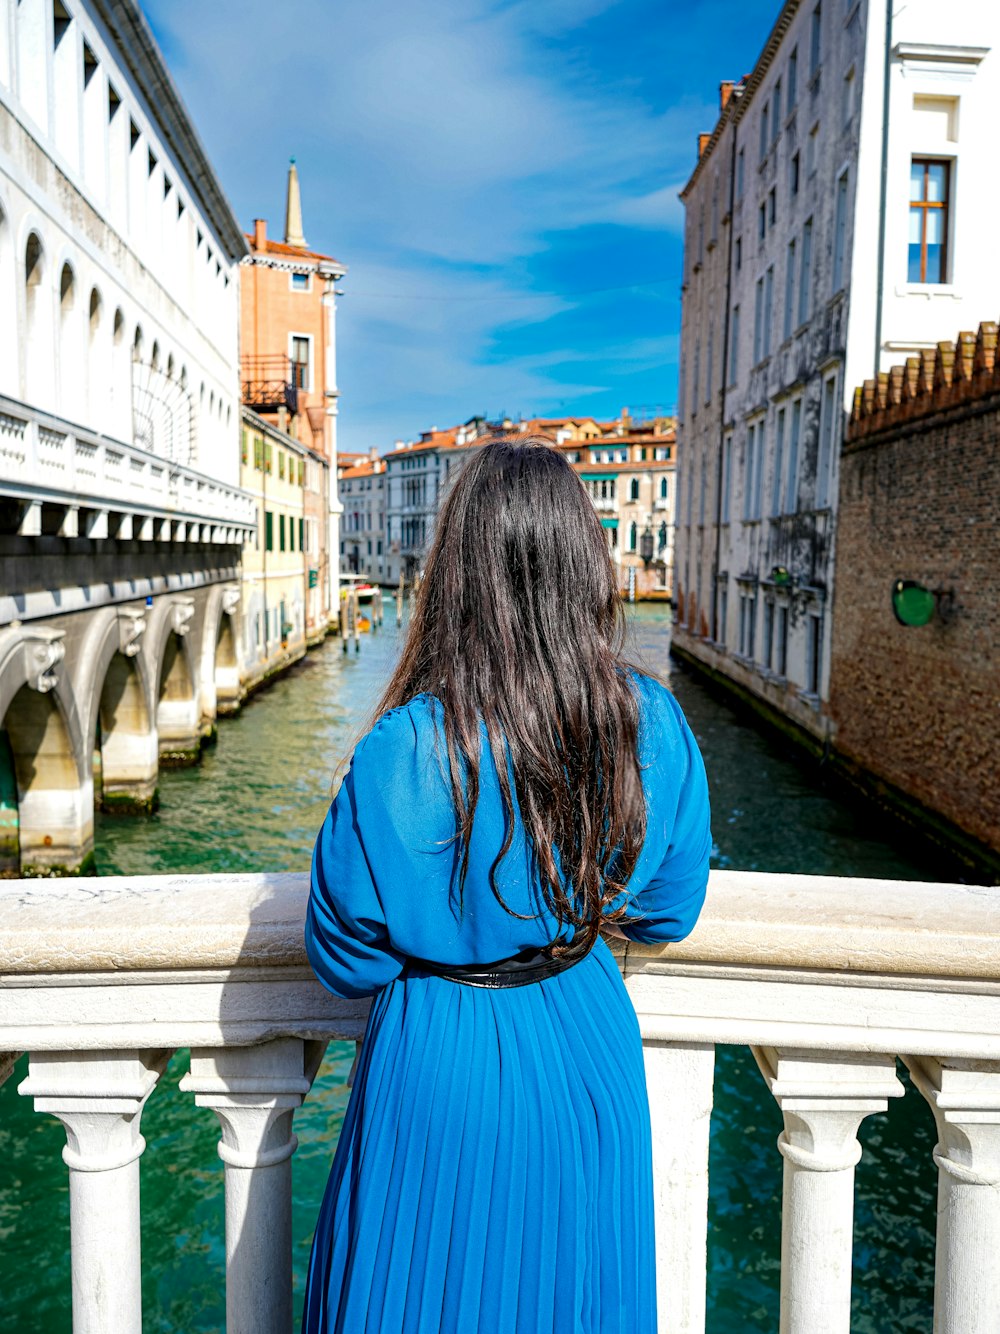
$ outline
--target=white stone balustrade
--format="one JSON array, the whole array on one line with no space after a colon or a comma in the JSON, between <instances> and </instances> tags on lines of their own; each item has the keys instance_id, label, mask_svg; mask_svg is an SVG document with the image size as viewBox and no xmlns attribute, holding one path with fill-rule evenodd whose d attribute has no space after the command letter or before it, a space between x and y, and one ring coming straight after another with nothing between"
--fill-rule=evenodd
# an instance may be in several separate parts
<instances>
[{"instance_id":1,"label":"white stone balustrade","mask_svg":"<svg viewBox=\"0 0 1000 1334\"><path fill-rule=\"evenodd\" d=\"M666 948L628 944L618 955L643 1033L653 1130L660 1327L664 1334L700 1334L704 1330L709 1126L715 1045L750 1045L785 1120L774 1161L784 1172L780 1329L788 1334L849 1334L853 1186L861 1120L901 1093L895 1062L900 1055L937 1118L940 1193L935 1296L935 1334L1000 1334L1000 916L1000 891L964 886L717 872L701 922L689 940ZM368 1003L338 1001L311 977L301 941L307 877L289 875L0 882L0 1053L30 1052L29 1075L20 1090L67 1125L75 1331L133 1334L139 1329L139 1116L169 1052L192 1049L183 1093L218 1116L226 1175L227 1327L242 1334L273 1334L291 1329L289 1211L293 1113L307 1092L327 1041L362 1037ZM13 1065L0 1054L0 1080Z\"/></svg>"},{"instance_id":2,"label":"white stone balustrade","mask_svg":"<svg viewBox=\"0 0 1000 1334\"><path fill-rule=\"evenodd\" d=\"M60 536L103 538L111 536L139 540L176 540L240 546L254 534L257 510L248 492L200 473L178 461L166 459L134 445L112 440L0 396L0 493L27 503L19 530L27 537L41 534L41 503L66 506ZM117 531L109 531L109 513L119 515Z\"/></svg>"}]
</instances>

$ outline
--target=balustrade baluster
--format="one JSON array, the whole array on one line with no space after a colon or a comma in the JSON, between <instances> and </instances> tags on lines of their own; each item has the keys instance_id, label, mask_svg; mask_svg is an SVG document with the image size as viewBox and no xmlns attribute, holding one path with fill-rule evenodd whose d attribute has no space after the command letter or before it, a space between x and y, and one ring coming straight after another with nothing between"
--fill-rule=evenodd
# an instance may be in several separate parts
<instances>
[{"instance_id":1,"label":"balustrade baluster","mask_svg":"<svg viewBox=\"0 0 1000 1334\"><path fill-rule=\"evenodd\" d=\"M36 1111L51 1113L64 1123L68 1140L62 1156L69 1169L73 1334L139 1334L142 1325L140 1233L139 1159L146 1145L139 1128L142 1109L168 1059L169 1052L43 1052L30 1056L28 1077L19 1085L19 1093L33 1097Z\"/></svg>"},{"instance_id":2,"label":"balustrade baluster","mask_svg":"<svg viewBox=\"0 0 1000 1334\"><path fill-rule=\"evenodd\" d=\"M933 1156L939 1170L935 1282L934 1334L1000 1334L1000 1161L1000 1062L951 1058L943 1059L904 1057L914 1083L932 1107L939 1137Z\"/></svg>"},{"instance_id":3,"label":"balustrade baluster","mask_svg":"<svg viewBox=\"0 0 1000 1334\"><path fill-rule=\"evenodd\" d=\"M291 1129L293 1113L308 1092L327 1044L285 1037L252 1047L192 1050L189 1073L182 1078L180 1088L195 1095L196 1105L213 1109L223 1130L217 1151L224 1162L227 1275L226 1292L227 1329L242 1334L281 1334L292 1329L291 1208L291 1157L298 1143Z\"/></svg>"},{"instance_id":4,"label":"balustrade baluster","mask_svg":"<svg viewBox=\"0 0 1000 1334\"><path fill-rule=\"evenodd\" d=\"M856 1133L865 1116L886 1110L888 1097L901 1096L903 1089L895 1074L895 1058L887 1055L812 1052L753 1048L759 1068L782 1112L785 1127L777 1142L783 1159L780 1334L850 1334L850 1317L854 1202L854 1169L862 1154Z\"/></svg>"},{"instance_id":5,"label":"balustrade baluster","mask_svg":"<svg viewBox=\"0 0 1000 1334\"><path fill-rule=\"evenodd\" d=\"M705 1326L705 1291L706 1287L709 1131L713 1100L715 1045L677 1044L647 1039L644 1043L645 1073L651 1113L654 1180L658 1326L663 1334L701 1334Z\"/></svg>"}]
</instances>

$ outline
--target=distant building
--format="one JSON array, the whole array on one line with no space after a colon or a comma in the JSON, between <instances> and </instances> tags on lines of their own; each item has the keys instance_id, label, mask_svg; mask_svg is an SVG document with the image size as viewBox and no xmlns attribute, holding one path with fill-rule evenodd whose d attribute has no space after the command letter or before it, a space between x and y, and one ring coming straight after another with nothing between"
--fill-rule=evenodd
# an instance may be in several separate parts
<instances>
[{"instance_id":1,"label":"distant building","mask_svg":"<svg viewBox=\"0 0 1000 1334\"><path fill-rule=\"evenodd\" d=\"M155 804L159 763L194 763L214 725L219 697L238 688L239 600L236 582L241 551L256 522L253 505L239 485L238 269L246 244L136 0L77 0L71 4L22 0L0 6L0 603L0 788L15 798L1 800L5 869L78 872L91 862L94 806L148 810Z\"/></svg>"},{"instance_id":2,"label":"distant building","mask_svg":"<svg viewBox=\"0 0 1000 1334\"><path fill-rule=\"evenodd\" d=\"M339 503L336 485L337 471L336 284L347 270L337 260L308 248L303 233L299 182L294 159L288 173L284 241L269 239L265 219L256 219L248 240L250 253L241 269L241 375L243 403L271 425L297 438L311 453L318 476L317 487L306 492L307 569L311 571L306 601L306 634L311 643L320 639L338 616Z\"/></svg>"},{"instance_id":3,"label":"distant building","mask_svg":"<svg viewBox=\"0 0 1000 1334\"><path fill-rule=\"evenodd\" d=\"M344 572L363 575L373 582L388 582L385 546L386 524L386 462L373 450L369 456L360 456L352 466L342 470L339 485L343 510L341 528Z\"/></svg>"},{"instance_id":4,"label":"distant building","mask_svg":"<svg viewBox=\"0 0 1000 1334\"><path fill-rule=\"evenodd\" d=\"M984 0L949 7L918 0L892 11L886 52L886 6L788 2L781 9L754 71L739 84L723 83L714 131L699 138L697 166L682 193L685 209L676 570L679 599L674 651L728 681L766 713L820 742L829 735L829 674L840 447L852 387L903 354L923 351L950 334L967 309L970 323L1000 308L1000 259L991 230L995 199L994 93L1000 72L1000 5Z\"/></svg>"}]
</instances>

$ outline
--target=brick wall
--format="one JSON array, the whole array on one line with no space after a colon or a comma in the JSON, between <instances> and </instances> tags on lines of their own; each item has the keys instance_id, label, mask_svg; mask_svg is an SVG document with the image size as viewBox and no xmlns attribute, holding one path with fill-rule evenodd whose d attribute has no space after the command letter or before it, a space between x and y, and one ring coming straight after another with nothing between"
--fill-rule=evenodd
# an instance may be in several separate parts
<instances>
[{"instance_id":1,"label":"brick wall","mask_svg":"<svg viewBox=\"0 0 1000 1334\"><path fill-rule=\"evenodd\" d=\"M1000 366L996 359L998 325L991 323L911 359L858 390L841 462L830 705L837 753L866 778L868 788L909 805L912 816L959 835L1000 854ZM944 593L932 622L921 628L902 627L894 618L890 594L895 578L912 579Z\"/></svg>"}]
</instances>

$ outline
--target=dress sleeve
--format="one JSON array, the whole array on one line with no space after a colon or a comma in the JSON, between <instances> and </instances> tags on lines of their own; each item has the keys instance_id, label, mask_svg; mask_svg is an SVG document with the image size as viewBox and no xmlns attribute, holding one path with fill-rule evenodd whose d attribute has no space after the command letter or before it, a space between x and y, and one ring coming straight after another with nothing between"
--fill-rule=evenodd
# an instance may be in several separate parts
<instances>
[{"instance_id":1,"label":"dress sleeve","mask_svg":"<svg viewBox=\"0 0 1000 1334\"><path fill-rule=\"evenodd\" d=\"M313 855L310 893L305 924L305 941L308 958L319 981L337 997L355 998L373 994L399 976L406 958L391 948L386 919L373 871L373 852L376 856L380 830L388 819L383 796L362 741L317 838Z\"/></svg>"},{"instance_id":2,"label":"dress sleeve","mask_svg":"<svg viewBox=\"0 0 1000 1334\"><path fill-rule=\"evenodd\" d=\"M616 923L626 936L633 941L653 943L679 941L692 932L705 899L712 843L708 786L704 763L696 741L675 700L668 696L670 710L679 725L680 736L671 766L675 777L666 792L649 791L650 822L670 819L670 811L663 812L663 801L670 803L672 794L676 803L665 855L650 879L631 899L626 918ZM680 771L679 788L676 777L678 767Z\"/></svg>"}]
</instances>

